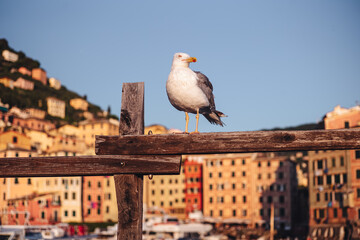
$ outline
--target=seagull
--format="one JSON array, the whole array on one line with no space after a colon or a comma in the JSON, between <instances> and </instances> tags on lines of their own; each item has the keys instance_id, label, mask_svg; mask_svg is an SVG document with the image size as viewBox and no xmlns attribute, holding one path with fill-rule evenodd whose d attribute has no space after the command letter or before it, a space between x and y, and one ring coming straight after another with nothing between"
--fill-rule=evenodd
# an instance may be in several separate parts
<instances>
[{"instance_id":1,"label":"seagull","mask_svg":"<svg viewBox=\"0 0 360 240\"><path fill-rule=\"evenodd\" d=\"M225 124L221 121L221 117L227 117L221 112L216 110L215 105L213 91L213 86L207 77L199 71L194 71L189 68L189 63L198 61L195 57L191 57L185 53L175 53L173 59L171 69L166 85L166 89L169 101L177 110L185 112L186 125L185 129L185 133L188 133L189 113L196 114L196 129L193 133L199 133L198 128L199 114L202 114L210 123L222 126Z\"/></svg>"}]
</instances>

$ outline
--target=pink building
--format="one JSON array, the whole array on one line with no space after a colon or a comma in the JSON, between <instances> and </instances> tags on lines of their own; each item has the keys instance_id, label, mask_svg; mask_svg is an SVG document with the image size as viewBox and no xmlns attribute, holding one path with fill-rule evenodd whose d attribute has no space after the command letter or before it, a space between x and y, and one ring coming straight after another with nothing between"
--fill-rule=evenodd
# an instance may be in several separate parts
<instances>
[{"instance_id":1,"label":"pink building","mask_svg":"<svg viewBox=\"0 0 360 240\"><path fill-rule=\"evenodd\" d=\"M31 90L31 92L34 88L34 83L30 81L24 79L20 77L20 78L17 79L14 83L14 87L20 88L26 90Z\"/></svg>"}]
</instances>

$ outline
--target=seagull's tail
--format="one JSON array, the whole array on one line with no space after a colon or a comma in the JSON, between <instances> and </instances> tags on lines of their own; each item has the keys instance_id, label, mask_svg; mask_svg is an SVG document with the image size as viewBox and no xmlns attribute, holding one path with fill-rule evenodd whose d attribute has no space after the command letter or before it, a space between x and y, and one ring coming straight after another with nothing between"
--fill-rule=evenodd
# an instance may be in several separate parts
<instances>
[{"instance_id":1,"label":"seagull's tail","mask_svg":"<svg viewBox=\"0 0 360 240\"><path fill-rule=\"evenodd\" d=\"M225 124L225 123L221 121L221 117L226 117L228 116L223 113L219 111L216 110L210 113L203 114L206 119L212 124L216 124L222 126L226 125Z\"/></svg>"}]
</instances>

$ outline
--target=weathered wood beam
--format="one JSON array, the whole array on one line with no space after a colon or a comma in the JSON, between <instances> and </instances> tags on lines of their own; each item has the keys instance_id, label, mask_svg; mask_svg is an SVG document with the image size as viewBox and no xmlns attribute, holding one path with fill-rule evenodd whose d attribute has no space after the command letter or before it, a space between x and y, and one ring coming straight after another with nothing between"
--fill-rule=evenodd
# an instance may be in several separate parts
<instances>
[{"instance_id":1,"label":"weathered wood beam","mask_svg":"<svg viewBox=\"0 0 360 240\"><path fill-rule=\"evenodd\" d=\"M255 152L267 152L290 151L315 150L332 150L355 149L360 149L360 129L342 129L340 130L323 130L301 131L265 131L243 132L223 132L211 133L189 134L166 134L162 135L124 136L96 136L96 146L95 151L99 154L196 154L232 153Z\"/></svg>"},{"instance_id":2,"label":"weathered wood beam","mask_svg":"<svg viewBox=\"0 0 360 240\"><path fill-rule=\"evenodd\" d=\"M181 156L165 155L167 156L149 155L103 155L101 156L80 156L58 157L40 157L18 158L0 158L0 177L37 177L72 176L93 176L100 175L107 176L117 174L179 174L180 168Z\"/></svg>"},{"instance_id":3,"label":"weathered wood beam","mask_svg":"<svg viewBox=\"0 0 360 240\"><path fill-rule=\"evenodd\" d=\"M118 227L117 240L121 240L125 239L130 240L141 240L142 238L143 201L143 175L114 175L115 185L117 198L118 216ZM144 134L144 82L139 83L124 83L122 90L122 98L120 118L119 135L125 135L129 134L136 135ZM149 167L150 163L144 166Z\"/></svg>"}]
</instances>

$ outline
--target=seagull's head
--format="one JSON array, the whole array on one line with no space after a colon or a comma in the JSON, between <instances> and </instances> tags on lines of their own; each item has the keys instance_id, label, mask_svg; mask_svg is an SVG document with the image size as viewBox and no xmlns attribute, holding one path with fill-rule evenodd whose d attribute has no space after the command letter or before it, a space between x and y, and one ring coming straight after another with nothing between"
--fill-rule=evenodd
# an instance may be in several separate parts
<instances>
[{"instance_id":1,"label":"seagull's head","mask_svg":"<svg viewBox=\"0 0 360 240\"><path fill-rule=\"evenodd\" d=\"M194 57L189 57L191 56L185 53L175 53L173 59L172 67L173 65L173 67L177 66L182 67L189 67L189 65L191 62L195 62L198 60Z\"/></svg>"}]
</instances>

